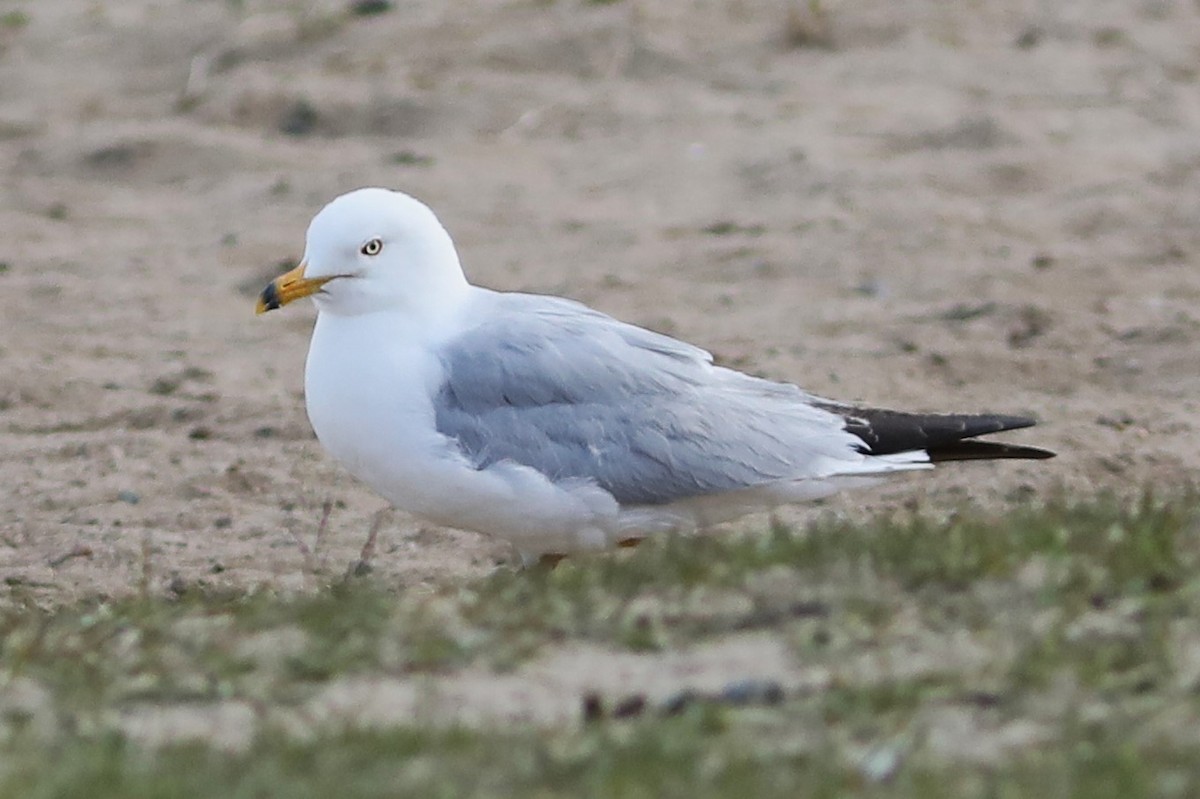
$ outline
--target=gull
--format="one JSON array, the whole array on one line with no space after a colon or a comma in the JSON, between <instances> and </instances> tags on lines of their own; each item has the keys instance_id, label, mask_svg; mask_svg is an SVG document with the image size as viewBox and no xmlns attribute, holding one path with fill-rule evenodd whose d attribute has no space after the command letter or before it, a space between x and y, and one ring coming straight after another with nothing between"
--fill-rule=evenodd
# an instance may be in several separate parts
<instances>
[{"instance_id":1,"label":"gull","mask_svg":"<svg viewBox=\"0 0 1200 799\"><path fill-rule=\"evenodd\" d=\"M774 506L811 500L946 461L1054 457L1048 450L976 439L981 435L1032 426L1035 420L1014 415L908 413L846 404L716 365L708 351L616 319L574 301L552 296L494 291L468 284L450 236L428 206L403 193L367 187L340 196L324 207L308 226L304 256L297 267L272 281L259 297L258 314L310 296L318 309L303 378L307 413L318 440L338 462L395 506L436 524L506 538L526 563L638 542L649 535L704 528Z\"/></svg>"}]
</instances>

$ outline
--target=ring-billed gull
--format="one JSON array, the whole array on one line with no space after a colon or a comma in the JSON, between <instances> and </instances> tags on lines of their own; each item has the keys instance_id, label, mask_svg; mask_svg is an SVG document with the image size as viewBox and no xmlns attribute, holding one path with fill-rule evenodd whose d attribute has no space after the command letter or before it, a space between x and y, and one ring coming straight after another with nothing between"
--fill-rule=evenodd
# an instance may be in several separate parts
<instances>
[{"instance_id":1,"label":"ring-billed gull","mask_svg":"<svg viewBox=\"0 0 1200 799\"><path fill-rule=\"evenodd\" d=\"M304 374L308 416L320 442L348 470L398 507L439 524L509 539L525 560L633 542L656 532L704 527L773 506L824 497L843 488L873 484L889 473L929 468L938 461L1052 457L1047 450L975 440L978 435L1031 426L1033 419L1002 415L925 415L851 406L715 365L707 351L557 297L493 291L468 284L450 237L429 208L406 194L370 187L342 195L325 206L310 223L302 263L264 288L257 307L260 313L310 295L319 309Z\"/></svg>"}]
</instances>

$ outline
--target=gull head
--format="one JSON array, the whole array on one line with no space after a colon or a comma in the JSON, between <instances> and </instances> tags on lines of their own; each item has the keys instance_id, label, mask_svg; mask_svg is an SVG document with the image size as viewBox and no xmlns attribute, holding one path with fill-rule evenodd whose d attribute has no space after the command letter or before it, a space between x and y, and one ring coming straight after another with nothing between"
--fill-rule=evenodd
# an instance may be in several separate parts
<instances>
[{"instance_id":1,"label":"gull head","mask_svg":"<svg viewBox=\"0 0 1200 799\"><path fill-rule=\"evenodd\" d=\"M273 310L303 297L311 296L321 313L348 316L385 311L421 314L454 302L468 288L453 243L433 212L421 202L405 194L381 188L364 188L339 196L323 208L312 220L307 232L304 258L296 268L276 278L260 294L257 313Z\"/></svg>"}]
</instances>

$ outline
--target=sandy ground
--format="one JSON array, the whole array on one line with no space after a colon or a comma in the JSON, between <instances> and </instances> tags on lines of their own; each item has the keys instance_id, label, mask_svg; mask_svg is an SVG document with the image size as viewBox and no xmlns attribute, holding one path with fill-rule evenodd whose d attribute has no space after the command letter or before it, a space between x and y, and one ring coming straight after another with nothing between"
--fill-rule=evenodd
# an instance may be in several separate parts
<instances>
[{"instance_id":1,"label":"sandy ground","mask_svg":"<svg viewBox=\"0 0 1200 799\"><path fill-rule=\"evenodd\" d=\"M254 318L253 297L268 277L297 261L308 219L331 197L364 184L401 188L432 204L455 237L470 277L490 287L564 294L711 349L721 361L829 395L918 410L998 410L1036 414L1044 426L1013 437L1061 451L1051 463L968 465L827 505L841 512L877 511L907 502L935 511L963 501L1018 503L1058 488L1086 491L1188 480L1200 463L1200 226L1200 5L1191 0L954 3L880 0L823 4L827 18L809 17L808 2L398 2L384 14L358 15L347 2L172 0L16 2L0 18L0 359L0 571L3 587L57 602L137 590L148 562L152 585L302 588L312 583L294 536L313 537L324 500L336 502L323 554L331 571L353 559L380 501L325 457L307 426L300 387L312 307ZM382 534L375 566L383 578L407 585L487 572L508 559L507 548L473 535L427 528L397 513Z\"/></svg>"}]
</instances>

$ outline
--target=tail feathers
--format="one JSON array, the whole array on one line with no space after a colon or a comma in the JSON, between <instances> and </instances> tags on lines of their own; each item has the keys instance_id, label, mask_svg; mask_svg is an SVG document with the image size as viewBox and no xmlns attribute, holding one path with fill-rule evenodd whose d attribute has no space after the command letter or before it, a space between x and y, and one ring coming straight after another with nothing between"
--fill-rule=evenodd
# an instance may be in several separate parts
<instances>
[{"instance_id":1,"label":"tail feathers","mask_svg":"<svg viewBox=\"0 0 1200 799\"><path fill-rule=\"evenodd\" d=\"M1054 457L1056 453L1039 448L973 440L977 436L1034 426L1035 420L1026 417L985 414L918 414L880 409L855 407L831 403L819 406L842 417L846 430L861 439L860 450L867 455L882 456L913 451L924 451L933 463L961 460L1020 459L1042 459Z\"/></svg>"}]
</instances>

